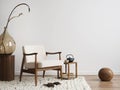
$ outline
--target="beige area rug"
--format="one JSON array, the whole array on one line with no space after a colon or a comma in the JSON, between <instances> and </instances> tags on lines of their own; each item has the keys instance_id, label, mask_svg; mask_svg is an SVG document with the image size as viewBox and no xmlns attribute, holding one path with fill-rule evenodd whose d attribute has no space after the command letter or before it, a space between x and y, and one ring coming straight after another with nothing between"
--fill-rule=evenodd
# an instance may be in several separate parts
<instances>
[{"instance_id":1,"label":"beige area rug","mask_svg":"<svg viewBox=\"0 0 120 90\"><path fill-rule=\"evenodd\" d=\"M41 78L43 77L38 77L38 84L36 87L34 81L34 77L32 76L23 76L22 80L23 81L19 82L19 77L15 77L15 80L11 81L0 81L0 90L91 90L90 86L89 86L84 77L80 77L80 76L77 78L68 80L64 80L58 79L55 77L49 77ZM54 87L47 87L43 85L49 83L53 83L55 82L59 82L62 84L58 85L54 85Z\"/></svg>"}]
</instances>

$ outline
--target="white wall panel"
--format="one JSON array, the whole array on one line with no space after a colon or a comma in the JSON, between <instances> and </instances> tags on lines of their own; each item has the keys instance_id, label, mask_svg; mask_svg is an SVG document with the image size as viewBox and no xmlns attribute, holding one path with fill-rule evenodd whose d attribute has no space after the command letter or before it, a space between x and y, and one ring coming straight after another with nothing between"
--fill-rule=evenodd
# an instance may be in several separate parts
<instances>
[{"instance_id":1,"label":"white wall panel","mask_svg":"<svg viewBox=\"0 0 120 90\"><path fill-rule=\"evenodd\" d=\"M0 0L0 33L4 32L3 31L3 28L5 25L7 21L8 16L10 12L14 7L16 5L22 2L29 4L31 8L31 12L27 14L27 8L24 6L22 6L15 11L15 14L20 12L23 11L24 15L11 21L8 28L8 32L12 35L15 40L17 45L16 50L13 54L15 54L16 58L15 63L16 73L20 72L20 67L22 59L22 46L28 44L44 44L47 50L50 51L62 51L62 58L65 59L65 55L69 53L72 53L75 57L75 61L79 62L78 63L78 69L79 74L97 74L99 69L103 67L107 67L111 68L114 72L116 74L120 74L120 1L118 0Z\"/></svg>"}]
</instances>

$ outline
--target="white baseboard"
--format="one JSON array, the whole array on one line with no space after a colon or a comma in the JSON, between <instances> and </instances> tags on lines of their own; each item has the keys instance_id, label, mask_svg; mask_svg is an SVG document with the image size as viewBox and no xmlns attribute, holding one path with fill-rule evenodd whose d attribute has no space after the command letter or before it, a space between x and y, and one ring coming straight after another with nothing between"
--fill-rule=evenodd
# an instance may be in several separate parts
<instances>
[{"instance_id":1,"label":"white baseboard","mask_svg":"<svg viewBox=\"0 0 120 90\"><path fill-rule=\"evenodd\" d=\"M96 72L78 72L78 75L98 75L98 73ZM46 71L46 75L57 75L56 71ZM15 75L20 75L20 73L21 72L17 71L16 70ZM120 75L120 72L114 72L114 75ZM34 74L23 73L23 75L32 75ZM38 73L38 74L42 75L42 72Z\"/></svg>"}]
</instances>

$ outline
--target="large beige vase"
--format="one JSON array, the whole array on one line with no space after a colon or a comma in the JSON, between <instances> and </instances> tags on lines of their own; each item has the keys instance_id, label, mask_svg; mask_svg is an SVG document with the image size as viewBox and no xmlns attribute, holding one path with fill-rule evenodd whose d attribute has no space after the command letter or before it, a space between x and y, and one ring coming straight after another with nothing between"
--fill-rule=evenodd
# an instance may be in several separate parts
<instances>
[{"instance_id":1,"label":"large beige vase","mask_svg":"<svg viewBox=\"0 0 120 90\"><path fill-rule=\"evenodd\" d=\"M0 54L11 54L15 51L16 45L15 41L14 40L10 34L9 34L7 30L5 30L0 36Z\"/></svg>"}]
</instances>

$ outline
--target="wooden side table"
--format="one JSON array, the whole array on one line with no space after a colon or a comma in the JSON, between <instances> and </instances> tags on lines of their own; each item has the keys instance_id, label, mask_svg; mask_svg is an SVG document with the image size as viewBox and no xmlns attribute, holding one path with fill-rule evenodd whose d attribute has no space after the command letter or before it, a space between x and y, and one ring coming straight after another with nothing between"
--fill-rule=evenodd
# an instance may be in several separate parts
<instances>
[{"instance_id":1,"label":"wooden side table","mask_svg":"<svg viewBox=\"0 0 120 90\"><path fill-rule=\"evenodd\" d=\"M78 75L77 72L77 62L70 62L68 63L64 63L65 65L65 72L67 75L68 79L70 79L70 65L73 64L75 65L75 75L76 79Z\"/></svg>"},{"instance_id":2,"label":"wooden side table","mask_svg":"<svg viewBox=\"0 0 120 90\"><path fill-rule=\"evenodd\" d=\"M9 81L14 80L14 60L15 56L13 55L0 55L0 80L5 81Z\"/></svg>"}]
</instances>

